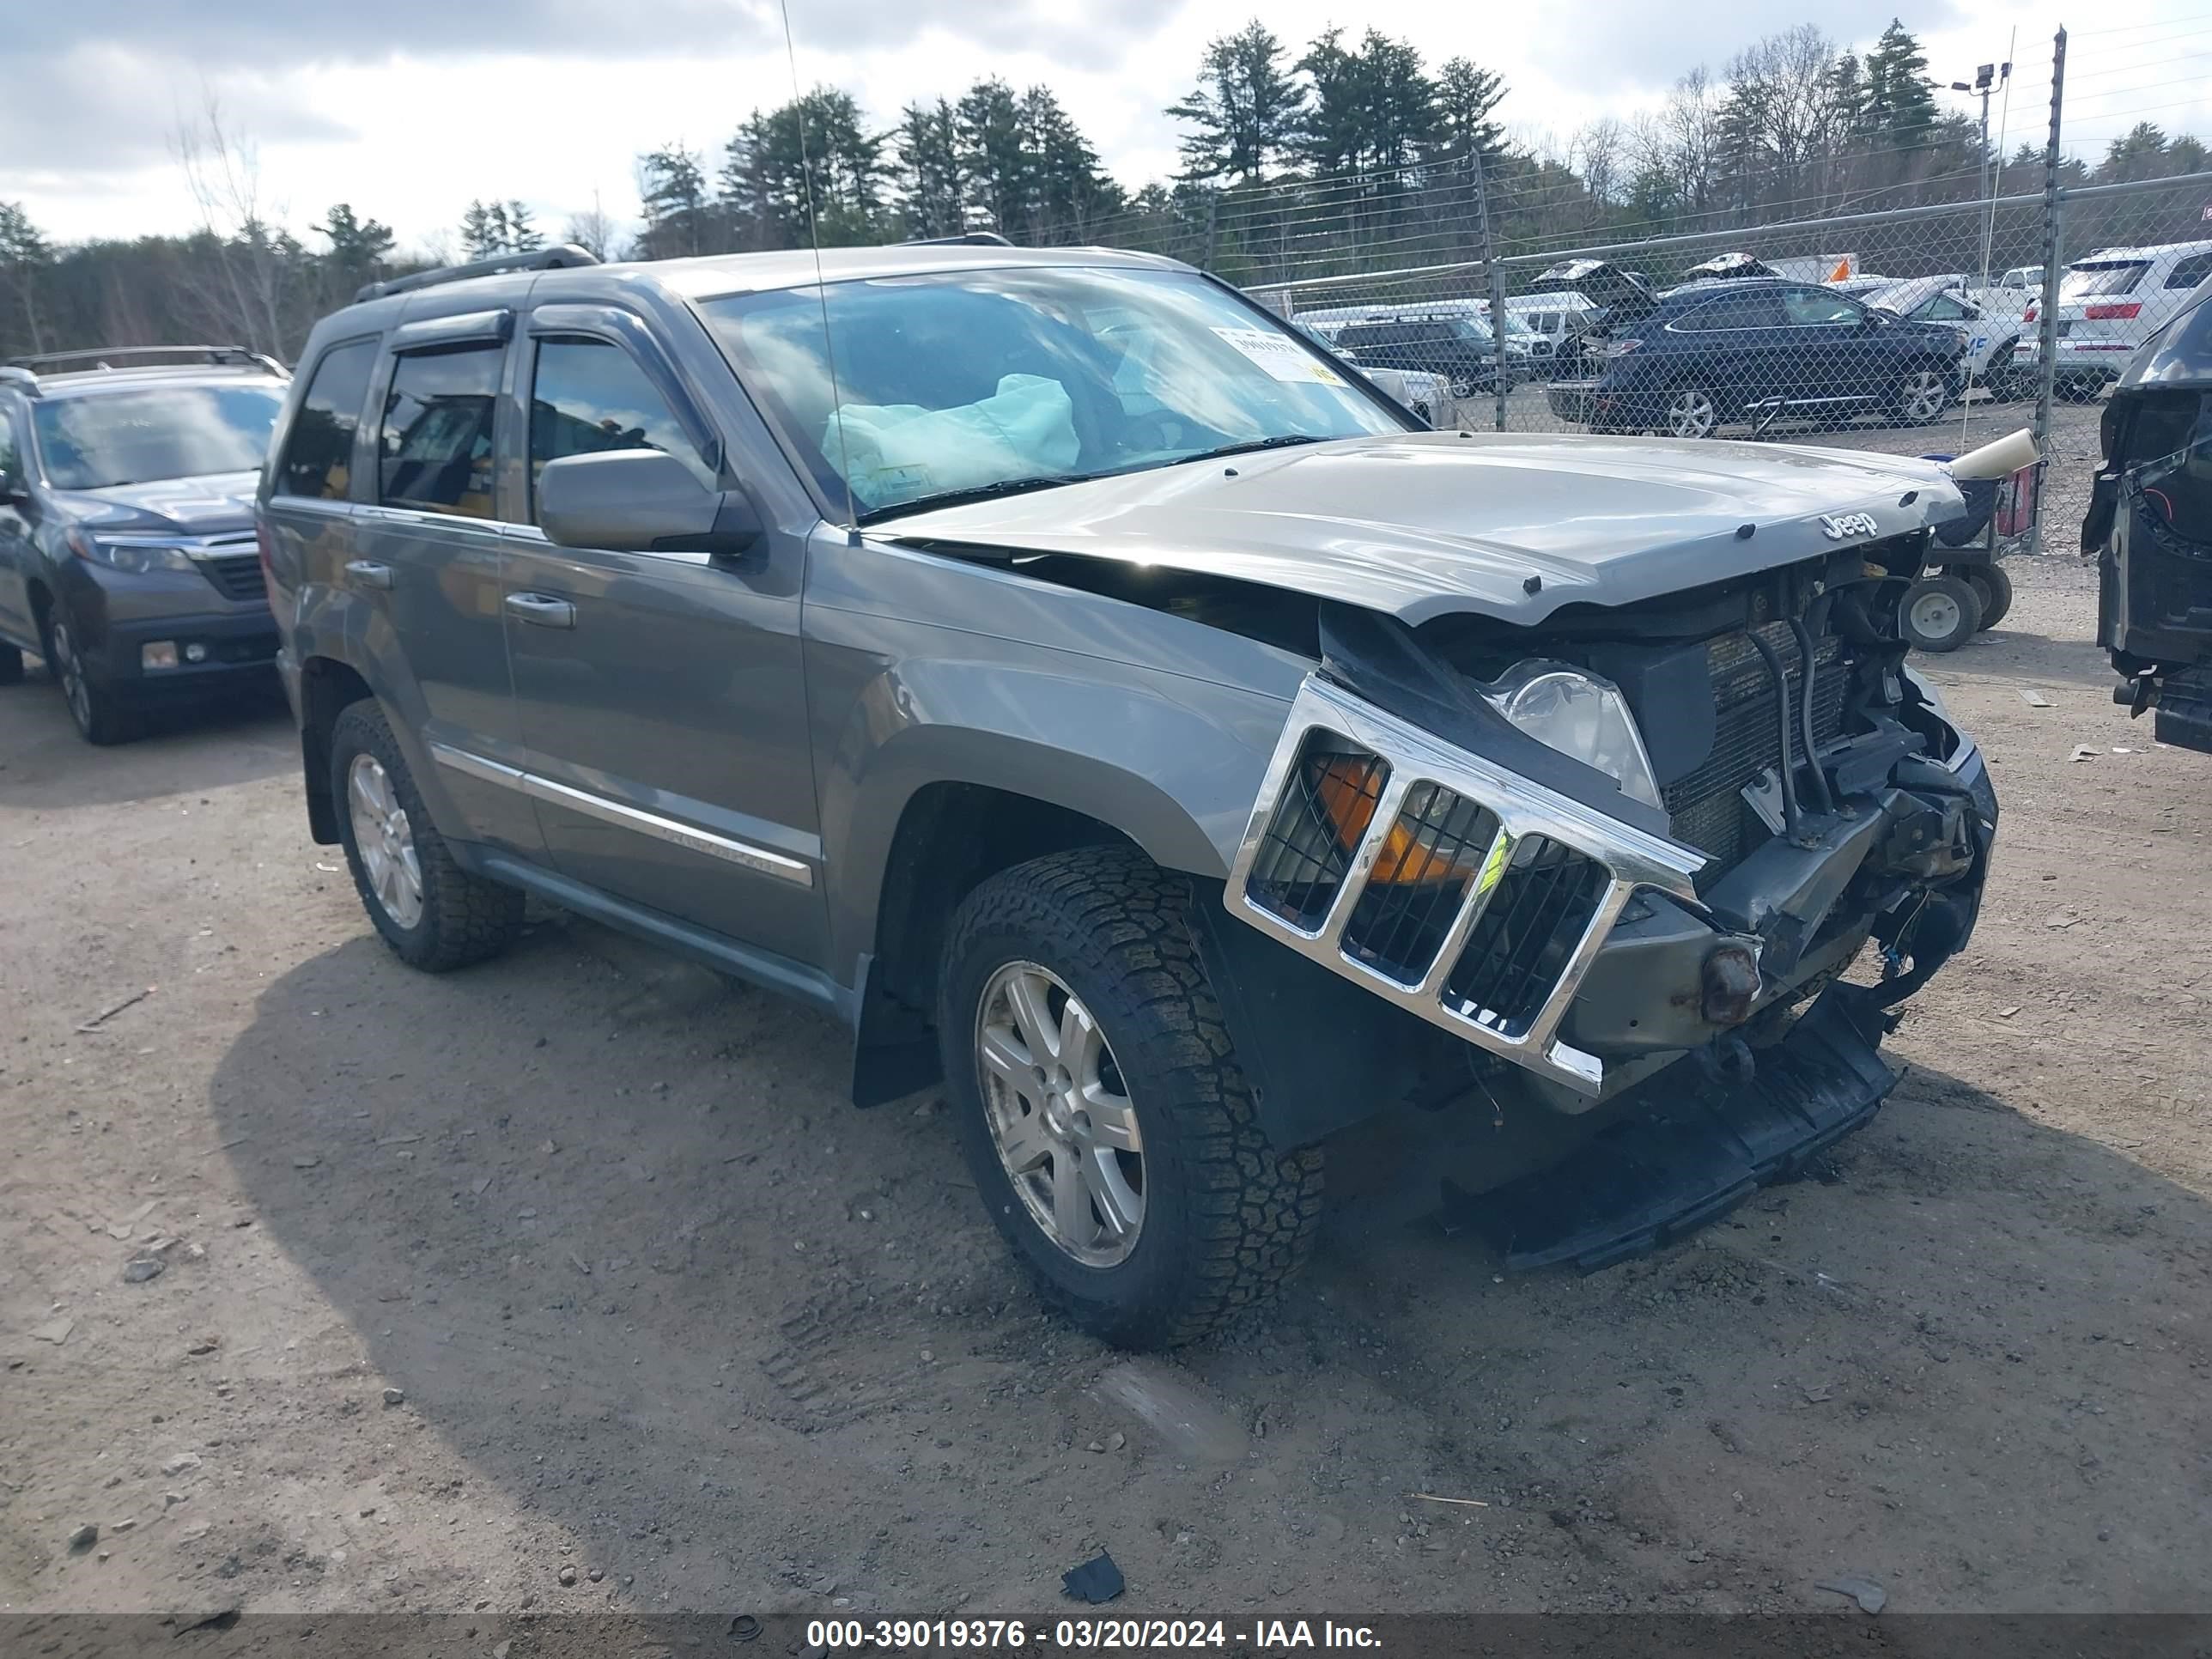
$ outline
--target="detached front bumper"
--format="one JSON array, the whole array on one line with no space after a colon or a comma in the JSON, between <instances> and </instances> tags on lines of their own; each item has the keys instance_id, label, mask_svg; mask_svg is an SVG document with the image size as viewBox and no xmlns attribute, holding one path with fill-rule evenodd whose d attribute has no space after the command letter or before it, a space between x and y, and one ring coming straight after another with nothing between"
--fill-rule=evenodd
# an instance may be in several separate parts
<instances>
[{"instance_id":1,"label":"detached front bumper","mask_svg":"<svg viewBox=\"0 0 2212 1659\"><path fill-rule=\"evenodd\" d=\"M1815 834L1774 838L1700 891L1692 878L1709 862L1699 850L1633 827L1443 740L1318 676L1309 676L1294 703L1224 888L1231 915L1377 998L1534 1075L1559 1110L1583 1112L1689 1052L1714 1043L1847 965L1871 933L1914 968L1877 995L1883 1004L1910 993L1972 928L1996 807L1978 756L1961 737L1943 760L1918 757L1920 788L1870 777ZM1316 756L1330 757L1323 774L1336 799L1316 799Z\"/></svg>"}]
</instances>

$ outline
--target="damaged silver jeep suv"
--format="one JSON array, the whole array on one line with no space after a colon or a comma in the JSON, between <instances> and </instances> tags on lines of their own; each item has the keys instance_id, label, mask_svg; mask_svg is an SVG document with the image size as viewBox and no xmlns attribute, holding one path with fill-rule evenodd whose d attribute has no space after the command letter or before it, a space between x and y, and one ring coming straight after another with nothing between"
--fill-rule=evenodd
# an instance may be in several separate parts
<instances>
[{"instance_id":1,"label":"damaged silver jeep suv","mask_svg":"<svg viewBox=\"0 0 2212 1659\"><path fill-rule=\"evenodd\" d=\"M1876 1047L1895 1007L1965 944L1976 919L1997 811L1982 758L1906 663L1896 602L1960 495L1930 465L1788 447L1435 433L1232 289L1171 261L1101 251L933 246L602 266L567 248L374 287L313 332L259 489L260 525L317 840L341 843L372 923L404 962L444 970L494 955L533 894L812 1005L850 1030L861 1105L941 1084L988 1212L1049 1300L1112 1342L1164 1346L1215 1328L1294 1268L1317 1224L1325 1158L1364 1166L1394 1146L1451 1184L1511 1264L1604 1263L1706 1220L1867 1121L1893 1082Z\"/></svg>"}]
</instances>

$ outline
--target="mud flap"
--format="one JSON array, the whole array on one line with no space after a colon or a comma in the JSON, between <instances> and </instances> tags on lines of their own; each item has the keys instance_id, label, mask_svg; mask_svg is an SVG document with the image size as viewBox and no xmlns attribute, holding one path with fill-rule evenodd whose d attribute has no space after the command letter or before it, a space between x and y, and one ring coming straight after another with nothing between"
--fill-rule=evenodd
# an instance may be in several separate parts
<instances>
[{"instance_id":1,"label":"mud flap","mask_svg":"<svg viewBox=\"0 0 2212 1659\"><path fill-rule=\"evenodd\" d=\"M1760 1186L1796 1177L1816 1154L1870 1120L1897 1080L1878 1049L1885 1016L1868 989L1838 982L1823 993L1780 1043L1759 1053L1755 1079L1746 1085L1704 1078L1689 1066L1674 1066L1630 1093L1647 1097L1563 1163L1466 1200L1464 1215L1519 1271L1569 1262L1587 1273L1670 1243L1725 1214Z\"/></svg>"}]
</instances>

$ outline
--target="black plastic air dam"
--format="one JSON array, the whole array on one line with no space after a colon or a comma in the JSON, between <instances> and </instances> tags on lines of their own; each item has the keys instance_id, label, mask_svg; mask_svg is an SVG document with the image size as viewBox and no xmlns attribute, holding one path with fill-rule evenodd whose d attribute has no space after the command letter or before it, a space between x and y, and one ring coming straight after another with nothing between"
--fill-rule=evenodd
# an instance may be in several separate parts
<instances>
[{"instance_id":1,"label":"black plastic air dam","mask_svg":"<svg viewBox=\"0 0 2212 1659\"><path fill-rule=\"evenodd\" d=\"M1797 1177L1815 1155L1870 1120L1897 1081L1878 1048L1885 1015L1871 990L1838 982L1825 990L1781 1042L1759 1052L1755 1077L1747 1085L1703 1077L1691 1063L1672 1066L1622 1097L1632 1109L1567 1160L1454 1206L1504 1255L1507 1267L1516 1272L1568 1262L1587 1273L1671 1243L1725 1214L1761 1186Z\"/></svg>"}]
</instances>

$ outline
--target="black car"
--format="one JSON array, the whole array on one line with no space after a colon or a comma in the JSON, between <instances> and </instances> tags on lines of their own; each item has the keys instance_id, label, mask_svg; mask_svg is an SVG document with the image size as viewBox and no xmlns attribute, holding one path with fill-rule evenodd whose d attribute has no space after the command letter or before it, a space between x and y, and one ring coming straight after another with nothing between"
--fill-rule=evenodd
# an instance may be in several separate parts
<instances>
[{"instance_id":1,"label":"black car","mask_svg":"<svg viewBox=\"0 0 2212 1659\"><path fill-rule=\"evenodd\" d=\"M112 348L19 359L0 368L0 684L21 680L26 650L45 659L86 740L106 744L132 736L148 704L199 696L251 675L270 682L277 642L257 550L251 506L258 469L288 387L288 373L274 361L236 347Z\"/></svg>"},{"instance_id":2,"label":"black car","mask_svg":"<svg viewBox=\"0 0 2212 1659\"><path fill-rule=\"evenodd\" d=\"M2102 416L2103 462L2095 480L2081 545L2100 559L2099 637L2124 682L2114 695L2136 714L2155 708L2154 736L2159 742L2212 753L2212 280L2199 285L2183 308L2137 349L2116 384Z\"/></svg>"},{"instance_id":3,"label":"black car","mask_svg":"<svg viewBox=\"0 0 2212 1659\"><path fill-rule=\"evenodd\" d=\"M1820 284L1756 277L1697 281L1658 295L1613 267L1584 261L1571 284L1606 308L1589 343L1600 370L1593 380L1553 382L1548 394L1553 414L1607 433L1656 429L1684 439L1707 437L1732 422L1763 428L1777 420L1840 421L1870 412L1910 426L1931 423L1961 393L1966 336L1958 328L1898 319Z\"/></svg>"},{"instance_id":4,"label":"black car","mask_svg":"<svg viewBox=\"0 0 2212 1659\"><path fill-rule=\"evenodd\" d=\"M1498 349L1487 325L1475 316L1447 313L1430 316L1393 314L1347 324L1336 334L1336 349L1358 367L1431 373L1444 379L1453 397L1465 397L1495 387Z\"/></svg>"}]
</instances>

